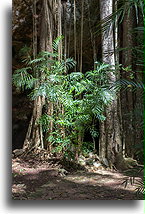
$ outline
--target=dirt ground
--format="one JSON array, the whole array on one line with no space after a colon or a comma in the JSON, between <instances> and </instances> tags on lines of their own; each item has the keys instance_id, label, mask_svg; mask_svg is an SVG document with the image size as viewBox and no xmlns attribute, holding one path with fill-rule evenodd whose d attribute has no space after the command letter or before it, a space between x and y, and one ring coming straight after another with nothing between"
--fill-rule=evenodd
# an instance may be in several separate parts
<instances>
[{"instance_id":1,"label":"dirt ground","mask_svg":"<svg viewBox=\"0 0 145 214\"><path fill-rule=\"evenodd\" d=\"M116 171L106 170L98 170L92 171L80 169L76 169L70 168L70 170L62 165L59 160L40 161L30 157L26 159L17 157L12 159L12 199L15 200L139 200L139 199L143 200L143 196L137 195L135 189L138 187L136 182L133 186L129 183L126 188L123 182L128 178L124 174ZM138 183L142 180L139 176L136 180Z\"/></svg>"}]
</instances>

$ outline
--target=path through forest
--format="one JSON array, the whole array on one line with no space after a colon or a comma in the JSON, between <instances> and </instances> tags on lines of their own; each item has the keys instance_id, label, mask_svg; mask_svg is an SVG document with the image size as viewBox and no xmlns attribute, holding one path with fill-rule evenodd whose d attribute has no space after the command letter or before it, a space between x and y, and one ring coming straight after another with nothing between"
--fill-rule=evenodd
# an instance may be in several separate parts
<instances>
[{"instance_id":1,"label":"path through forest","mask_svg":"<svg viewBox=\"0 0 145 214\"><path fill-rule=\"evenodd\" d=\"M16 157L18 158L13 158L12 163L13 180L12 183L12 196L13 200L131 200L142 199L141 197L136 195L135 190L136 186L130 184L124 189L123 181L128 177L116 171L104 170L88 171L77 169L65 170L65 167L61 164L59 160L40 161L33 158L20 158ZM138 182L141 178L138 177Z\"/></svg>"}]
</instances>

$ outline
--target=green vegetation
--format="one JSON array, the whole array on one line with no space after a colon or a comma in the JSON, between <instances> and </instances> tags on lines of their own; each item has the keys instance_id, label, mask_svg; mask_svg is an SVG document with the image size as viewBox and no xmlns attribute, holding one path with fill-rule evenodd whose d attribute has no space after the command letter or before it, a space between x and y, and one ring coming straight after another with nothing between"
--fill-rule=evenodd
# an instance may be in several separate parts
<instances>
[{"instance_id":1,"label":"green vegetation","mask_svg":"<svg viewBox=\"0 0 145 214\"><path fill-rule=\"evenodd\" d=\"M65 60L58 61L57 47L59 43L58 42L58 37L53 43L54 52L50 53L46 51L39 53L35 60L31 60L30 56L25 59L26 67L16 70L13 76L13 82L15 86L23 90L27 89L31 89L31 93L29 94L29 98L35 100L38 96L45 97L46 101L43 110L47 109L50 101L55 106L55 110L52 116L45 113L42 115L38 122L42 127L44 135L48 137L44 139L50 142L53 148L52 152L62 152L66 155L74 150L76 152L78 145L78 138L80 134L82 140L81 147L79 152L88 153L95 149L95 138L100 134L95 125L96 120L105 120L104 110L113 100L116 95L115 90L111 88L107 77L111 67L110 65L96 62L96 70L89 71L84 74L80 72L73 72L69 73L69 70L73 68L76 63L73 59L69 58ZM87 143L83 141L85 130L89 132L92 138L92 142ZM50 133L50 121L53 121L53 129ZM39 77L35 75L38 71L43 75ZM61 133L65 130L65 136ZM61 110L63 106L63 113Z\"/></svg>"},{"instance_id":2,"label":"green vegetation","mask_svg":"<svg viewBox=\"0 0 145 214\"><path fill-rule=\"evenodd\" d=\"M30 1L14 0L13 15L13 90L14 97L13 108L14 117L13 128L13 153L14 157L36 157L40 160L54 158L56 162L61 161L68 166L66 170L70 171L71 165L85 169L95 171L104 169L119 170L123 173L129 173L134 179L129 178L130 183L133 184L136 176L142 176L143 165L144 161L143 152L144 104L143 47L143 37L144 7L143 0L90 0L69 0L65 1L59 0L38 0ZM142 180L138 187L137 191L143 193ZM126 187L128 183L128 177L125 183ZM25 97L25 101L18 102Z\"/></svg>"}]
</instances>

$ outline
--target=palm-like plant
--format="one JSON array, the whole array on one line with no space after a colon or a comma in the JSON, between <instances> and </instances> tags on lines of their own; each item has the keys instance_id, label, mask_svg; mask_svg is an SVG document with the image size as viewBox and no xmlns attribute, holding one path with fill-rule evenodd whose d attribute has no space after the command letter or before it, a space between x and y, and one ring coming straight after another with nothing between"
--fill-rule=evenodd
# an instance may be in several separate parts
<instances>
[{"instance_id":1,"label":"palm-like plant","mask_svg":"<svg viewBox=\"0 0 145 214\"><path fill-rule=\"evenodd\" d=\"M115 0L114 3L115 4L117 5L117 10L113 12L114 13L108 16L98 24L97 29L99 30L95 33L97 33L101 31L109 30L110 27L114 25L115 25L116 21L120 24L123 20L126 13L129 17L131 9L134 8L135 10L135 11L137 23L139 22L139 16L140 10L144 18L144 1L142 0L125 0L127 1L121 0L122 1ZM140 28L139 26L138 30L142 30L143 29L142 27Z\"/></svg>"},{"instance_id":2,"label":"palm-like plant","mask_svg":"<svg viewBox=\"0 0 145 214\"><path fill-rule=\"evenodd\" d=\"M49 129L50 121L53 121L54 127L52 132L47 139L53 146L58 151L71 149L71 144L77 144L78 134L84 135L85 130L89 130L93 140L93 142L98 133L94 125L94 120L105 120L104 111L105 107L111 103L115 96L114 89L113 90L109 88L110 84L108 81L108 74L110 71L110 65L97 63L96 70L90 71L85 74L78 72L67 73L68 70L73 68L76 64L73 59L69 58L69 59L58 61L58 48L59 42L62 38L61 37L56 39L53 43L53 47L54 51L51 53L44 51L38 54L37 58L31 60L29 56L29 62L27 59L27 67L15 71L13 78L13 82L15 86L23 89L31 89L31 93L29 95L30 99L36 100L38 96L45 97L47 106L47 101L53 103L55 109L52 116L45 113L37 122L41 125L45 134ZM65 129L66 134L65 137L60 135L61 128ZM59 110L63 107L63 113ZM35 74L42 74L39 76Z\"/></svg>"}]
</instances>

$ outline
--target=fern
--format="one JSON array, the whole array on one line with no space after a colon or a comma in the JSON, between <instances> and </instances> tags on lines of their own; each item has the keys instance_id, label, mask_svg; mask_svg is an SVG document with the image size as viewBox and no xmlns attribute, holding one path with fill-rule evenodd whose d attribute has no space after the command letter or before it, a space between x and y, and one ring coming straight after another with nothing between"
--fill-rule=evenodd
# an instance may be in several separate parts
<instances>
[{"instance_id":1,"label":"fern","mask_svg":"<svg viewBox=\"0 0 145 214\"><path fill-rule=\"evenodd\" d=\"M128 177L124 180L122 184L123 184L125 188L130 184L135 187L135 193L138 195L136 196L140 196L143 197L145 193L144 183L143 179L145 179L145 178L138 180L136 176L138 174L141 172L143 172L144 168L143 165L140 169L138 168L131 169L127 170L126 175L130 176Z\"/></svg>"},{"instance_id":2,"label":"fern","mask_svg":"<svg viewBox=\"0 0 145 214\"><path fill-rule=\"evenodd\" d=\"M42 55L42 57L46 57L46 60L48 57L55 58L57 59L58 55L57 51L56 53L52 53L47 51L43 51L39 53L40 58Z\"/></svg>"},{"instance_id":3,"label":"fern","mask_svg":"<svg viewBox=\"0 0 145 214\"><path fill-rule=\"evenodd\" d=\"M114 87L120 86L120 88L123 87L129 88L140 89L145 89L144 85L141 81L137 80L139 81L133 81L125 79L119 79L121 80L117 80L114 84L113 87L116 88Z\"/></svg>"},{"instance_id":4,"label":"fern","mask_svg":"<svg viewBox=\"0 0 145 214\"><path fill-rule=\"evenodd\" d=\"M38 125L39 123L42 127L43 132L47 132L48 130L48 128L50 124L50 120L54 119L53 118L46 114L44 114L39 118Z\"/></svg>"},{"instance_id":5,"label":"fern","mask_svg":"<svg viewBox=\"0 0 145 214\"><path fill-rule=\"evenodd\" d=\"M83 74L80 72L72 72L69 76L70 80L73 80L78 81L83 78Z\"/></svg>"},{"instance_id":6,"label":"fern","mask_svg":"<svg viewBox=\"0 0 145 214\"><path fill-rule=\"evenodd\" d=\"M75 67L76 63L72 58L70 58L66 59L63 63L62 61L62 66L67 69L65 70L67 71Z\"/></svg>"},{"instance_id":7,"label":"fern","mask_svg":"<svg viewBox=\"0 0 145 214\"><path fill-rule=\"evenodd\" d=\"M35 83L36 83L37 79L32 76L32 75L27 72L29 70L31 70L31 67L28 67L24 68L16 70L14 74L13 75L12 79L13 83L17 88L21 88L23 90L27 89L31 89L33 88Z\"/></svg>"},{"instance_id":8,"label":"fern","mask_svg":"<svg viewBox=\"0 0 145 214\"><path fill-rule=\"evenodd\" d=\"M45 65L45 67L47 63L55 63L56 60L51 59L47 58L46 59L46 55L42 57L38 56L38 58L36 58L30 61L29 64L29 65L34 64L39 64L39 67L41 65Z\"/></svg>"},{"instance_id":9,"label":"fern","mask_svg":"<svg viewBox=\"0 0 145 214\"><path fill-rule=\"evenodd\" d=\"M49 86L45 83L41 84L39 87L35 87L29 95L29 97L33 100L35 100L37 97L42 96L47 97L47 94L49 90Z\"/></svg>"},{"instance_id":10,"label":"fern","mask_svg":"<svg viewBox=\"0 0 145 214\"><path fill-rule=\"evenodd\" d=\"M128 0L130 1L125 1L119 2L117 11L116 11L112 14L108 16L98 24L97 29L99 30L95 33L101 33L99 32L104 31L109 32L110 28L115 24L116 20L120 23L118 24L122 23L122 22L124 18L126 13L129 17L131 9L134 8L136 13L136 19L138 23L139 17L139 11L141 11L143 18L144 16L144 5L143 0Z\"/></svg>"},{"instance_id":11,"label":"fern","mask_svg":"<svg viewBox=\"0 0 145 214\"><path fill-rule=\"evenodd\" d=\"M58 47L60 43L64 37L65 36L60 35L62 36L58 36L53 42L52 47L53 45L53 49L56 53L58 51Z\"/></svg>"}]
</instances>

